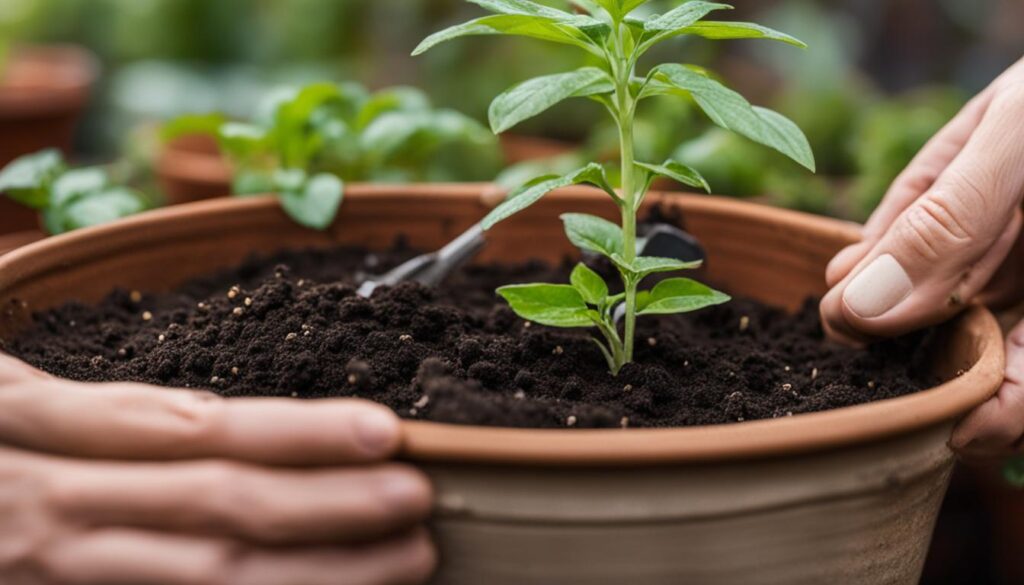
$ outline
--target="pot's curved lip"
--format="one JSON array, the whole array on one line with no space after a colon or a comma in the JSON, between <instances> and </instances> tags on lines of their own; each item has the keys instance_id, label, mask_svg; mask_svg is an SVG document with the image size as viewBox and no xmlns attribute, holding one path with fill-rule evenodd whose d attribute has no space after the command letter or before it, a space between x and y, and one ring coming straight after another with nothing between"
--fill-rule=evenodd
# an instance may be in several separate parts
<instances>
[{"instance_id":1,"label":"pot's curved lip","mask_svg":"<svg viewBox=\"0 0 1024 585\"><path fill-rule=\"evenodd\" d=\"M960 376L934 388L898 398L822 412L770 420L684 428L588 430L578 429L519 429L466 426L405 420L402 456L410 460L542 466L635 466L761 458L796 454L871 442L956 420L994 395L1003 379L1005 362L1002 333L994 316L982 306L972 304L960 317L960 326L977 346L978 361ZM260 209L278 206L272 197L222 198L155 210L120 221L49 238L14 251L0 259L0 271L31 253L45 255L57 248L80 250L85 240L100 241L112 252L129 244L124 233L156 231L169 220L194 219L195 215L230 218L243 209ZM767 216L782 229L799 229L812 237L837 234L852 241L860 235L857 224L725 198L672 194L672 198L686 198L688 207L710 213L727 214L738 221ZM373 197L399 193L445 197L484 193L487 184L351 185L347 197ZM589 199L594 195L591 189L568 188L548 197ZM664 195L651 193L648 199L657 200Z\"/></svg>"},{"instance_id":2,"label":"pot's curved lip","mask_svg":"<svg viewBox=\"0 0 1024 585\"><path fill-rule=\"evenodd\" d=\"M32 45L15 48L4 79L0 79L0 117L8 118L37 116L79 108L88 98L91 87L98 76L100 68L98 59L86 49L75 45Z\"/></svg>"}]
</instances>

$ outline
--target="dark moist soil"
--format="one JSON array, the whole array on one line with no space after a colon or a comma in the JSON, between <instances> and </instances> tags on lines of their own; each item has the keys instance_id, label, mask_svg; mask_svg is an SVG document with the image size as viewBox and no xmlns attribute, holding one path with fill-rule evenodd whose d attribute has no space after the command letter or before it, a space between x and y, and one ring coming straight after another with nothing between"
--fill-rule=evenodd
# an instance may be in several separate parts
<instances>
[{"instance_id":1,"label":"dark moist soil","mask_svg":"<svg viewBox=\"0 0 1024 585\"><path fill-rule=\"evenodd\" d=\"M98 307L74 303L35 316L35 328L6 344L7 351L53 374L82 381L138 381L167 386L209 389L225 396L364 397L386 404L404 417L452 423L523 427L671 427L774 418L847 406L911 393L934 384L924 365L930 333L917 334L860 351L831 345L824 340L815 303L809 300L795 316L748 299L686 315L640 320L635 364L626 365L618 377L611 376L601 355L583 331L555 330L523 322L494 295L494 289L501 284L534 281L566 282L571 263L553 267L541 264L465 267L438 290L409 283L379 291L369 300L357 297L351 283L355 274L380 272L413 254L399 244L390 252L375 255L356 248L287 252L248 261L238 268L194 281L172 294L146 295L124 290L113 291Z\"/></svg>"}]
</instances>

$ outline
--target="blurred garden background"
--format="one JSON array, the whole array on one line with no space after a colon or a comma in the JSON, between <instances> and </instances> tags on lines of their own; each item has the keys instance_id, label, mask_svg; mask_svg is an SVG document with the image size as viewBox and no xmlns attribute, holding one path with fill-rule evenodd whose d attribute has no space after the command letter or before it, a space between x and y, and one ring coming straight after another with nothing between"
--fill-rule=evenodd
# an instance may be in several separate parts
<instances>
[{"instance_id":1,"label":"blurred garden background","mask_svg":"<svg viewBox=\"0 0 1024 585\"><path fill-rule=\"evenodd\" d=\"M489 99L520 80L584 65L587 58L571 48L513 39L473 39L446 45L414 60L409 54L428 33L476 15L479 9L459 0L0 0L0 50L29 44L75 44L94 54L100 71L85 117L77 129L70 159L87 164L117 161L132 180L158 203L163 196L153 170L163 148L160 125L183 114L217 112L238 120L257 116L260 101L277 86L321 81L358 82L373 90L398 85L420 87L437 107L457 110L485 124ZM811 45L808 51L756 41L714 43L687 37L660 48L654 59L705 63L755 103L773 107L796 121L806 131L818 159L817 176L732 134L714 129L684 101L651 102L638 128L639 156L655 161L674 156L700 170L717 194L754 198L776 205L863 221L878 202L889 183L931 135L973 95L1024 53L1024 2L1017 0L736 0L736 10L724 19L754 20L793 34ZM961 473L949 497L925 583L946 584L1024 583L1022 496ZM571 101L515 131L536 139L528 153L506 158L529 166L504 171L500 179L511 184L542 166L575 166L574 157L611 155L617 142L613 127L601 124L597 105ZM504 165L488 157L461 156L453 161L466 167L434 178L494 180ZM1015 523L1007 514L1016 506Z\"/></svg>"}]
</instances>

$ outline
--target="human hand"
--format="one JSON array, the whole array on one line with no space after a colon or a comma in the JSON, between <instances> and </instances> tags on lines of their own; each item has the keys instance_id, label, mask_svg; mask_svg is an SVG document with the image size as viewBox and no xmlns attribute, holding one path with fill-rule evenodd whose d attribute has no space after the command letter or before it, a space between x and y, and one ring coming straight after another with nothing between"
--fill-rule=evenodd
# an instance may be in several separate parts
<instances>
[{"instance_id":1,"label":"human hand","mask_svg":"<svg viewBox=\"0 0 1024 585\"><path fill-rule=\"evenodd\" d=\"M0 354L0 582L30 585L189 585L230 584L259 585L400 585L422 583L434 568L434 551L420 524L429 512L432 497L426 477L410 467L383 462L394 454L402 440L398 419L384 407L356 400L299 401L262 399L223 400L211 394L130 384L80 384L51 377Z\"/></svg>"},{"instance_id":2,"label":"human hand","mask_svg":"<svg viewBox=\"0 0 1024 585\"><path fill-rule=\"evenodd\" d=\"M1024 298L1024 242L1021 238L1021 204L1024 193L1024 59L1011 68L972 101L927 144L895 182L863 230L863 241L840 252L828 266L827 279L831 289L821 304L822 322L832 337L851 343L862 343L875 337L897 335L949 319L974 298L995 305L1007 305ZM1001 456L1019 448L1024 426L1024 323L1006 339L1009 363L1006 379L997 396L974 412L958 427L952 443L962 454L976 458Z\"/></svg>"}]
</instances>

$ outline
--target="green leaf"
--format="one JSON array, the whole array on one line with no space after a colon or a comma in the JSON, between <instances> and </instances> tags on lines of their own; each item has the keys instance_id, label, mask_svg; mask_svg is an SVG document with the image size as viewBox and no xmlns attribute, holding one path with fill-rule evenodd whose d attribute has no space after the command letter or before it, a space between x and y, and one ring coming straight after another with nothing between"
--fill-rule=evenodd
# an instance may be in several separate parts
<instances>
[{"instance_id":1,"label":"green leaf","mask_svg":"<svg viewBox=\"0 0 1024 585\"><path fill-rule=\"evenodd\" d=\"M201 135L217 136L220 127L228 121L224 115L217 113L207 114L190 114L177 117L163 124L160 129L160 137L162 141L168 142L184 136Z\"/></svg>"},{"instance_id":2,"label":"green leaf","mask_svg":"<svg viewBox=\"0 0 1024 585\"><path fill-rule=\"evenodd\" d=\"M806 137L794 123L780 114L765 108L753 107L739 94L704 74L686 66L675 64L666 64L654 68L648 76L649 81L640 97L661 94L669 94L679 91L689 93L714 123L778 151L810 170L815 171L814 157Z\"/></svg>"},{"instance_id":3,"label":"green leaf","mask_svg":"<svg viewBox=\"0 0 1024 585\"><path fill-rule=\"evenodd\" d=\"M0 193L4 193L12 199L20 203L36 209L43 209L49 204L48 188L51 181L64 170L65 166L61 153L55 149L48 149L39 152L19 157L8 164L0 173Z\"/></svg>"},{"instance_id":4,"label":"green leaf","mask_svg":"<svg viewBox=\"0 0 1024 585\"><path fill-rule=\"evenodd\" d=\"M488 112L492 129L497 134L503 132L523 121L543 112L562 101L572 97L583 97L614 92L614 83L605 71L594 67L585 67L572 72L539 77L520 84L500 95L492 103Z\"/></svg>"},{"instance_id":5,"label":"green leaf","mask_svg":"<svg viewBox=\"0 0 1024 585\"><path fill-rule=\"evenodd\" d=\"M364 103L357 116L356 124L357 128L364 128L380 116L386 113L397 111L406 112L426 112L432 108L430 100L422 90L412 87L393 87L376 93Z\"/></svg>"},{"instance_id":6,"label":"green leaf","mask_svg":"<svg viewBox=\"0 0 1024 585\"><path fill-rule=\"evenodd\" d=\"M554 190L576 184L589 183L598 186L607 183L603 166L596 163L592 163L583 168L564 176L541 180L535 183L531 183L512 193L482 220L482 227L486 230L503 220L529 207L538 201L545 195Z\"/></svg>"},{"instance_id":7,"label":"green leaf","mask_svg":"<svg viewBox=\"0 0 1024 585\"><path fill-rule=\"evenodd\" d=\"M596 273L584 264L580 263L574 269L570 276L570 281L572 285L580 294L587 303L595 306L603 303L607 298L609 290L604 280Z\"/></svg>"},{"instance_id":8,"label":"green leaf","mask_svg":"<svg viewBox=\"0 0 1024 585\"><path fill-rule=\"evenodd\" d=\"M557 19L564 18L571 18L572 14L558 9L546 6L530 0L467 0L470 2L492 12L503 14L510 14L525 15Z\"/></svg>"},{"instance_id":9,"label":"green leaf","mask_svg":"<svg viewBox=\"0 0 1024 585\"><path fill-rule=\"evenodd\" d=\"M599 253L609 257L615 254L621 254L623 250L623 235L621 227L614 223L592 215L575 213L567 213L560 216L564 223L566 233L570 241L579 248Z\"/></svg>"},{"instance_id":10,"label":"green leaf","mask_svg":"<svg viewBox=\"0 0 1024 585\"><path fill-rule=\"evenodd\" d=\"M642 299L642 304L638 304L638 315L672 314L690 312L711 306L722 304L731 300L729 296L714 290L696 281L685 278L671 278L658 283L650 293Z\"/></svg>"},{"instance_id":11,"label":"green leaf","mask_svg":"<svg viewBox=\"0 0 1024 585\"><path fill-rule=\"evenodd\" d=\"M260 127L249 124L229 122L220 127L218 131L218 139L221 149L233 158L240 160L252 157L267 148L269 140L267 131Z\"/></svg>"},{"instance_id":12,"label":"green leaf","mask_svg":"<svg viewBox=\"0 0 1024 585\"><path fill-rule=\"evenodd\" d=\"M344 184L339 178L331 174L324 173L313 176L297 190L282 191L279 196L283 207L287 214L299 224L318 230L324 230L334 221L343 198Z\"/></svg>"},{"instance_id":13,"label":"green leaf","mask_svg":"<svg viewBox=\"0 0 1024 585\"><path fill-rule=\"evenodd\" d=\"M497 291L509 304L515 313L525 319L544 325L564 328L589 327L594 325L589 309L579 291L570 285L536 284L524 284L500 287Z\"/></svg>"},{"instance_id":14,"label":"green leaf","mask_svg":"<svg viewBox=\"0 0 1024 585\"><path fill-rule=\"evenodd\" d=\"M616 20L620 20L637 8L649 0L594 0L595 3L606 10Z\"/></svg>"},{"instance_id":15,"label":"green leaf","mask_svg":"<svg viewBox=\"0 0 1024 585\"><path fill-rule=\"evenodd\" d=\"M51 186L50 207L61 207L77 197L100 191L109 186L109 178L106 170L100 167L93 167L69 170L58 177Z\"/></svg>"},{"instance_id":16,"label":"green leaf","mask_svg":"<svg viewBox=\"0 0 1024 585\"><path fill-rule=\"evenodd\" d=\"M613 254L611 259L621 270L633 276L637 279L641 279L651 274L693 269L700 268L702 261L684 262L676 259L644 256L635 258L632 262L628 262L619 254Z\"/></svg>"},{"instance_id":17,"label":"green leaf","mask_svg":"<svg viewBox=\"0 0 1024 585\"><path fill-rule=\"evenodd\" d=\"M606 33L610 30L606 24L588 17L579 17L568 20L554 20L519 14L497 14L483 17L442 30L429 36L413 51L412 55L417 56L444 42L468 36L504 35L529 37L547 41L576 46L596 54L601 53L591 39Z\"/></svg>"},{"instance_id":18,"label":"green leaf","mask_svg":"<svg viewBox=\"0 0 1024 585\"><path fill-rule=\"evenodd\" d=\"M684 3L661 16L654 17L645 21L645 30L649 32L661 33L674 32L694 24L712 11L719 10L732 9L732 5L695 0Z\"/></svg>"},{"instance_id":19,"label":"green leaf","mask_svg":"<svg viewBox=\"0 0 1024 585\"><path fill-rule=\"evenodd\" d=\"M270 194L277 189L273 179L272 174L266 171L248 170L243 169L235 173L232 184L232 194L237 196L260 195Z\"/></svg>"},{"instance_id":20,"label":"green leaf","mask_svg":"<svg viewBox=\"0 0 1024 585\"><path fill-rule=\"evenodd\" d=\"M749 39L763 39L780 41L801 48L807 48L806 43L794 37L776 30L754 23L736 22L702 21L686 27L680 33L695 35L714 40Z\"/></svg>"},{"instance_id":21,"label":"green leaf","mask_svg":"<svg viewBox=\"0 0 1024 585\"><path fill-rule=\"evenodd\" d=\"M146 206L141 195L127 188L113 187L101 191L80 195L71 200L64 206L56 206L46 211L46 224L53 234L103 224L136 214L144 210Z\"/></svg>"},{"instance_id":22,"label":"green leaf","mask_svg":"<svg viewBox=\"0 0 1024 585\"><path fill-rule=\"evenodd\" d=\"M664 176L678 182L692 187L701 188L710 193L710 187L707 182L699 172L695 169L677 161L670 159L665 162L661 165L654 165L643 163L636 163L636 165L648 173L648 187L655 176Z\"/></svg>"}]
</instances>

